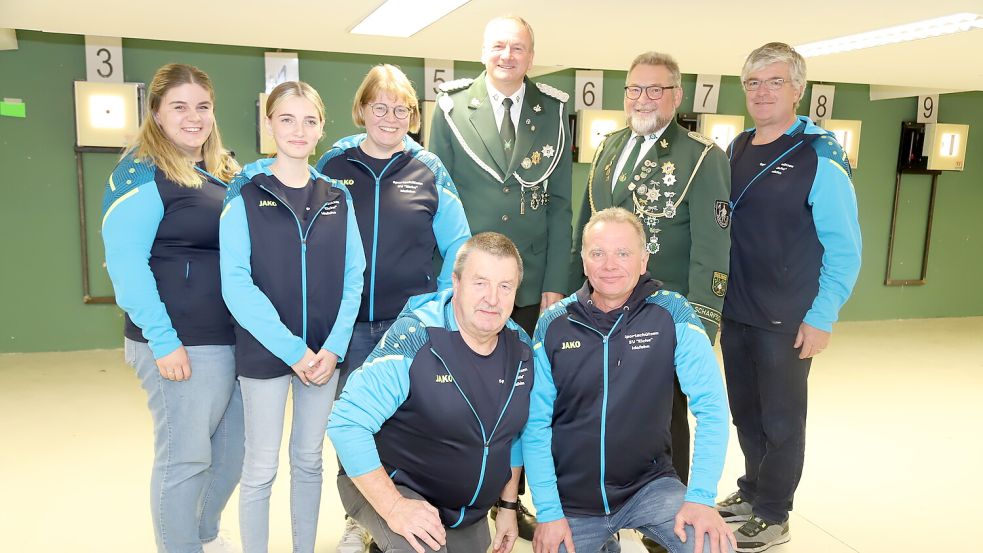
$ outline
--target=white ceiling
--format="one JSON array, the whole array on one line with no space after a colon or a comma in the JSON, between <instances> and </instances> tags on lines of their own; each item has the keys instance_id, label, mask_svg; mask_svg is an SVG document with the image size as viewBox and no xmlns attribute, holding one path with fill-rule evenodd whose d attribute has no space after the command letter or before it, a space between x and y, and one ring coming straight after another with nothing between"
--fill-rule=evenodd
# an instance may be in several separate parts
<instances>
[{"instance_id":1,"label":"white ceiling","mask_svg":"<svg viewBox=\"0 0 983 553\"><path fill-rule=\"evenodd\" d=\"M885 1L827 0L823 2L789 1L687 0L674 3L634 0L601 2L580 0L550 1L474 0L408 39L355 36L347 32L381 1L233 0L169 0L150 3L137 0L83 0L75 4L59 0L3 0L0 27L67 33L267 47L272 49L330 51L478 61L483 24L491 17L509 13L523 15L536 30L536 69L565 68L624 70L636 54L650 49L674 54L685 73L738 74L747 52L768 41L781 41L796 44L961 12L983 13L983 0L901 0ZM933 88L943 90L983 90L983 28L961 34L810 59L808 63L808 80Z\"/></svg>"}]
</instances>

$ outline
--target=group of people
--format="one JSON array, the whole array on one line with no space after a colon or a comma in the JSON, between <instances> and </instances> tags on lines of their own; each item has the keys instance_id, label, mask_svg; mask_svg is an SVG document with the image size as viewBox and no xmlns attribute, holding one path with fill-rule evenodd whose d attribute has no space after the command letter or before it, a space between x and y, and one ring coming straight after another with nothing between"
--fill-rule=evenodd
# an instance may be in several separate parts
<instances>
[{"instance_id":1,"label":"group of people","mask_svg":"<svg viewBox=\"0 0 983 553\"><path fill-rule=\"evenodd\" d=\"M803 465L807 378L811 359L826 347L838 311L850 295L860 265L860 234L847 157L830 134L794 113L806 85L804 60L789 46L771 42L749 54L741 76L754 125L725 151L674 121L683 96L679 66L669 55L647 52L630 65L623 102L628 126L607 136L594 157L584 198L572 198L567 94L526 77L536 51L532 27L519 16L495 18L485 27L480 76L442 84L427 151L407 135L422 125L417 96L405 74L392 65L373 66L356 92L351 117L366 132L338 140L312 168L308 162L323 134L324 108L317 91L302 81L281 83L268 95L264 122L276 142L277 154L240 167L221 143L210 78L196 67L172 63L159 69L148 88L149 116L107 183L102 220L107 266L125 321L125 354L148 395L155 437L151 508L158 551L171 553L234 552L235 546L219 532L221 512L239 484L241 541L245 553L268 551L270 493L276 476L288 394L294 404L289 442L292 550L313 553L322 488L322 449L326 431L339 458L338 492L348 517L343 541L367 533L382 552L508 553L521 534L538 553L619 551L618 530L637 529L650 551L761 551L789 539L788 516ZM736 492L715 504L732 415L747 467ZM727 392L711 346L720 328ZM526 480L536 509L535 519L518 500ZM686 411L698 420L692 456ZM572 202L582 201L579 221L572 220ZM745 522L734 533L725 522Z\"/></svg>"}]
</instances>

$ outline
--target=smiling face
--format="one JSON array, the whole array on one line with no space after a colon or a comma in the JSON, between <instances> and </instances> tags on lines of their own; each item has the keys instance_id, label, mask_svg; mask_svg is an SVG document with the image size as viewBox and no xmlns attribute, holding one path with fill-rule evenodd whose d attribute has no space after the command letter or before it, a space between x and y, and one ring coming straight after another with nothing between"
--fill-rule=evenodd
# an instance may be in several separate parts
<instances>
[{"instance_id":1,"label":"smiling face","mask_svg":"<svg viewBox=\"0 0 983 553\"><path fill-rule=\"evenodd\" d=\"M271 117L267 118L267 123L277 146L277 157L284 156L291 158L306 160L314 151L321 136L324 123L315 105L309 100L302 96L292 96L281 99L277 104Z\"/></svg>"},{"instance_id":2,"label":"smiling face","mask_svg":"<svg viewBox=\"0 0 983 553\"><path fill-rule=\"evenodd\" d=\"M640 245L644 237L640 237L636 228L627 222L611 221L603 221L594 225L584 237L584 243L582 253L584 271L594 291L592 297L596 305L603 310L608 311L625 303L639 281L641 275L645 273L648 261L648 253Z\"/></svg>"},{"instance_id":3,"label":"smiling face","mask_svg":"<svg viewBox=\"0 0 983 553\"><path fill-rule=\"evenodd\" d=\"M520 278L518 265L514 258L496 256L481 250L474 250L469 253L459 277L456 273L452 275L453 297L455 315L460 331L480 340L496 335L501 331L512 312Z\"/></svg>"},{"instance_id":4,"label":"smiling face","mask_svg":"<svg viewBox=\"0 0 983 553\"><path fill-rule=\"evenodd\" d=\"M745 81L755 80L762 83L755 91L745 91L747 109L758 129L773 127L784 129L791 125L795 117L795 106L802 92L792 81L788 64L784 62L777 62L762 67L747 74ZM765 81L778 78L784 79L784 85L777 90L771 90L765 85Z\"/></svg>"},{"instance_id":5,"label":"smiling face","mask_svg":"<svg viewBox=\"0 0 983 553\"><path fill-rule=\"evenodd\" d=\"M634 67L629 74L625 86L637 86L643 89L638 99L634 100L624 97L624 109L629 125L636 134L643 135L652 134L671 122L682 99L682 92L680 88L665 89L662 97L658 100L651 100L644 89L651 86L665 87L674 85L672 74L668 68L662 65L651 65L639 64Z\"/></svg>"},{"instance_id":6,"label":"smiling face","mask_svg":"<svg viewBox=\"0 0 983 553\"><path fill-rule=\"evenodd\" d=\"M395 153L403 149L403 141L408 131L411 116L401 119L397 118L394 109L398 107L411 108L403 99L399 98L388 92L381 92L361 107L367 136L362 145L363 150L371 156L382 159L389 158ZM373 105L383 104L388 108L386 114L380 118L373 111Z\"/></svg>"},{"instance_id":7,"label":"smiling face","mask_svg":"<svg viewBox=\"0 0 983 553\"><path fill-rule=\"evenodd\" d=\"M213 101L208 91L197 83L187 83L168 89L162 97L158 111L153 114L154 120L168 139L190 159L197 161L202 159L202 147L211 133L214 123Z\"/></svg>"},{"instance_id":8,"label":"smiling face","mask_svg":"<svg viewBox=\"0 0 983 553\"><path fill-rule=\"evenodd\" d=\"M496 89L507 95L514 93L521 85L534 57L532 38L525 27L513 19L496 19L489 23L485 31L482 57L487 73Z\"/></svg>"}]
</instances>

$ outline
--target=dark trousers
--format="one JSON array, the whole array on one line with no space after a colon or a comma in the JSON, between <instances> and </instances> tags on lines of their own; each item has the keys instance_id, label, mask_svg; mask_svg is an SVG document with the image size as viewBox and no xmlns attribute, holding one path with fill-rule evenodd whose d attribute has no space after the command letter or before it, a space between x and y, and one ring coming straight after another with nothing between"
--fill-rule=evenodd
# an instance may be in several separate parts
<instances>
[{"instance_id":1,"label":"dark trousers","mask_svg":"<svg viewBox=\"0 0 983 553\"><path fill-rule=\"evenodd\" d=\"M511 319L528 333L531 339L533 337L534 331L540 312L540 304L521 307L515 306L511 315ZM524 493L526 488L524 467L520 476L518 491L520 495Z\"/></svg>"},{"instance_id":2,"label":"dark trousers","mask_svg":"<svg viewBox=\"0 0 983 553\"><path fill-rule=\"evenodd\" d=\"M738 486L743 497L752 504L754 514L768 521L784 522L792 508L794 493L800 481L804 460L807 405L807 381L812 359L798 359L799 350L793 347L795 334L774 332L725 319L721 333L721 345L731 412L745 460L745 475L738 480Z\"/></svg>"},{"instance_id":3,"label":"dark trousers","mask_svg":"<svg viewBox=\"0 0 983 553\"><path fill-rule=\"evenodd\" d=\"M690 432L688 416L688 401L680 386L678 378L674 377L674 385L673 402L671 414L670 429L671 445L672 449L671 454L672 462L675 472L683 484L688 484L688 478L690 463Z\"/></svg>"}]
</instances>

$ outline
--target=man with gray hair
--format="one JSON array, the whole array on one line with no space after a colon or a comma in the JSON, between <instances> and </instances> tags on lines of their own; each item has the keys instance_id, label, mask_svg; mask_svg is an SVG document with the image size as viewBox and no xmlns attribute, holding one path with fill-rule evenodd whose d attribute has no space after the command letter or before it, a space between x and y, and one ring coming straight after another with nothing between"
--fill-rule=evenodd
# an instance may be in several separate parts
<instances>
[{"instance_id":1,"label":"man with gray hair","mask_svg":"<svg viewBox=\"0 0 983 553\"><path fill-rule=\"evenodd\" d=\"M339 493L347 513L367 529L383 552L436 551L443 553L472 553L493 548L496 553L509 553L518 535L516 514L521 456L518 436L526 422L533 379L532 355L528 335L509 318L524 269L517 247L505 236L497 233L481 233L466 241L457 252L450 290L413 297L362 366L353 373L331 414L327 429L345 473L338 476ZM499 506L494 543L490 537L486 514L493 505Z\"/></svg>"},{"instance_id":2,"label":"man with gray hair","mask_svg":"<svg viewBox=\"0 0 983 553\"><path fill-rule=\"evenodd\" d=\"M534 338L535 378L522 451L539 522L533 545L536 553L576 552L598 553L618 530L632 527L673 552L728 552L734 536L713 507L727 445L727 406L720 372L708 338L695 311L681 294L665 289L647 274L649 255L645 233L639 220L624 208L613 207L595 213L583 231L582 262L587 281L580 290L547 309L539 319ZM678 480L669 452L669 430L674 380L678 378L697 420L693 469L688 487Z\"/></svg>"},{"instance_id":3,"label":"man with gray hair","mask_svg":"<svg viewBox=\"0 0 983 553\"><path fill-rule=\"evenodd\" d=\"M847 155L834 136L795 112L806 86L805 60L792 47L782 43L768 43L750 53L741 72L747 107L755 127L739 135L729 147L733 179L731 196L732 216L731 284L724 304L721 343L731 411L745 461L745 474L737 480L739 490L717 505L725 521L747 521L737 530L737 552L760 552L790 539L788 517L804 463L808 374L812 358L826 348L839 311L852 292L861 264L861 241L857 207Z\"/></svg>"},{"instance_id":4,"label":"man with gray hair","mask_svg":"<svg viewBox=\"0 0 983 553\"><path fill-rule=\"evenodd\" d=\"M574 232L574 247L579 249L583 225L595 213L608 207L619 206L633 212L644 225L649 275L663 283L664 288L680 293L688 299L713 343L716 338L729 272L730 172L724 152L707 138L697 133L688 131L675 122L676 111L683 98L679 65L670 55L654 52L646 52L634 58L626 78L624 105L627 127L609 134L598 148L589 173L587 191ZM682 482L687 483L690 458L690 436L685 398L677 383L673 398L672 443L673 465ZM581 260L575 259L573 267L574 289L583 283Z\"/></svg>"}]
</instances>

